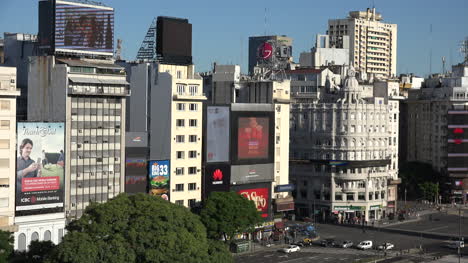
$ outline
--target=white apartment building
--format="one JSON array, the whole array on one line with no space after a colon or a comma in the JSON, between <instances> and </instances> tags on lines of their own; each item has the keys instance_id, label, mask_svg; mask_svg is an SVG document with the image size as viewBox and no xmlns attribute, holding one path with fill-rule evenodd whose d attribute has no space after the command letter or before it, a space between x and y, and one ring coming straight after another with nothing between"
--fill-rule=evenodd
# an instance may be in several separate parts
<instances>
[{"instance_id":1,"label":"white apartment building","mask_svg":"<svg viewBox=\"0 0 468 263\"><path fill-rule=\"evenodd\" d=\"M169 198L171 202L188 207L193 207L196 203L201 201L202 169L202 144L203 102L207 99L203 93L203 81L201 77L194 73L194 65L172 65L159 63L153 68L156 72L154 82L151 88L151 101L150 106L151 110L150 125L150 160L170 160L170 185Z\"/></svg>"},{"instance_id":2,"label":"white apartment building","mask_svg":"<svg viewBox=\"0 0 468 263\"><path fill-rule=\"evenodd\" d=\"M326 34L330 36L330 47L343 48L344 36L349 36L349 57L351 65L355 67L358 71L367 73L368 76L373 75L387 78L396 75L397 57L397 24L383 23L381 13L376 13L375 8L364 11L354 11L350 12L348 17L343 19L330 19L328 22L328 29Z\"/></svg>"},{"instance_id":3,"label":"white apartment building","mask_svg":"<svg viewBox=\"0 0 468 263\"><path fill-rule=\"evenodd\" d=\"M387 91L383 94L375 94L368 96L363 87L359 85L354 75L354 69L350 69L342 87L329 88L326 94L320 100L307 103L296 104L291 110L291 114L294 121L292 125L291 152L293 163L291 167L291 179L296 185L296 208L300 216L310 216L318 215L321 220L328 219L342 221L356 217L370 221L382 218L387 214L394 211L394 202L389 205L389 201L394 201L396 193L389 185L396 184L395 180L397 165L396 160L390 156L398 150L393 140L399 136L393 129L398 130L398 123L393 114L397 112L398 108L390 109ZM391 116L392 122L388 124Z\"/></svg>"},{"instance_id":4,"label":"white apartment building","mask_svg":"<svg viewBox=\"0 0 468 263\"><path fill-rule=\"evenodd\" d=\"M16 159L16 100L20 93L16 86L16 68L12 67L0 67L0 230L15 232L19 229L14 225L15 205Z\"/></svg>"}]
</instances>

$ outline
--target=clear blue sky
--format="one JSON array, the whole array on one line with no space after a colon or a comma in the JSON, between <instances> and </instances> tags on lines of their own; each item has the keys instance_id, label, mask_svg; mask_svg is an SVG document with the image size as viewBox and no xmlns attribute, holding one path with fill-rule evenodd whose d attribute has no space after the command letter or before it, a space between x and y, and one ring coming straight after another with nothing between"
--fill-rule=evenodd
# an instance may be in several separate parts
<instances>
[{"instance_id":1,"label":"clear blue sky","mask_svg":"<svg viewBox=\"0 0 468 263\"><path fill-rule=\"evenodd\" d=\"M244 73L247 67L248 36L268 34L284 34L293 38L294 60L298 61L299 53L311 49L317 33L325 33L328 19L335 18L343 18L352 10L364 10L375 3L378 12L381 12L385 21L398 24L398 62L397 69L398 73L414 72L420 75L426 75L429 71L429 52L432 47L432 72L440 72L442 68L441 57L445 56L449 65L460 62L462 58L458 50L460 41L468 36L468 0L443 1L439 0L361 0L357 1L341 0L328 1L296 0L283 1L271 0L240 0L234 1L212 0L171 0L164 1L150 0L101 0L105 4L115 8L115 38L123 39L123 58L134 59L141 42L153 18L161 15L188 18L193 25L193 55L197 71L209 71L213 62L224 64L229 63L240 64ZM0 32L12 32L37 33L37 0L0 0ZM267 25L265 28L265 6L267 10ZM432 38L429 32L432 23Z\"/></svg>"}]
</instances>

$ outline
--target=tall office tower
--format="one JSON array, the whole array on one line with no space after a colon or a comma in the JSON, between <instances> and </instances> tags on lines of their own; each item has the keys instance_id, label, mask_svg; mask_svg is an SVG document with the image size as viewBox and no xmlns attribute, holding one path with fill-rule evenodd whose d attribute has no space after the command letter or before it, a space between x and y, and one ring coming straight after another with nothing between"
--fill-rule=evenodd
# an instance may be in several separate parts
<instances>
[{"instance_id":1,"label":"tall office tower","mask_svg":"<svg viewBox=\"0 0 468 263\"><path fill-rule=\"evenodd\" d=\"M452 67L452 73L448 76L433 76L425 80L421 89L410 89L408 98L405 102L407 125L401 125L405 128L402 132L407 136L406 153L406 161L417 161L431 164L442 176L446 176L450 187L450 193L442 193L442 198L460 203L468 201L468 99L468 61Z\"/></svg>"},{"instance_id":2,"label":"tall office tower","mask_svg":"<svg viewBox=\"0 0 468 263\"><path fill-rule=\"evenodd\" d=\"M16 160L15 156L16 148L16 98L21 94L17 88L16 83L16 68L10 67L0 67L0 185L2 189L0 192L0 229L6 231L14 232L19 229L14 225L15 205L15 191L16 173L15 166Z\"/></svg>"},{"instance_id":3,"label":"tall office tower","mask_svg":"<svg viewBox=\"0 0 468 263\"><path fill-rule=\"evenodd\" d=\"M380 13L376 13L375 8L364 11L355 11L349 12L349 17L342 19L330 19L328 22L328 28L327 33L330 37L330 47L343 48L346 42L344 36L349 36L349 59L351 64L357 71L364 72L369 76L388 78L396 75L397 57L397 24L384 23Z\"/></svg>"},{"instance_id":4,"label":"tall office tower","mask_svg":"<svg viewBox=\"0 0 468 263\"><path fill-rule=\"evenodd\" d=\"M292 45L293 39L284 35L274 35L270 36L257 36L249 37L249 45L248 66L248 70L250 75L254 75L254 67L265 59L270 59L271 56L276 55L272 52L278 52L277 56L283 58L288 62L292 62ZM266 42L273 42L265 47L264 43ZM286 69L287 64L283 64L284 68L282 69ZM273 50L274 47L278 50Z\"/></svg>"},{"instance_id":5,"label":"tall office tower","mask_svg":"<svg viewBox=\"0 0 468 263\"><path fill-rule=\"evenodd\" d=\"M340 221L357 217L366 220L380 219L390 212L393 212L393 207L388 208L388 186L390 178L389 172L391 161L388 148L389 142L389 131L388 122L390 113L385 96L379 97L366 95L363 87L359 85L355 77L354 69L350 68L342 88L332 86L326 89L326 94L316 103L308 104L308 110L302 111L292 111L295 129L312 131L305 136L297 136L293 139L292 144L309 144L309 148L293 147L291 170L291 180L297 186L296 193L296 209L300 216L311 216L321 220L328 218Z\"/></svg>"},{"instance_id":6,"label":"tall office tower","mask_svg":"<svg viewBox=\"0 0 468 263\"><path fill-rule=\"evenodd\" d=\"M327 35L323 35L317 34L315 46L311 50L311 52L302 52L300 55L299 63L301 67L306 68L318 68L330 66L334 66L349 67L349 36L343 36L343 45L339 48L334 47L330 47L330 37Z\"/></svg>"}]
</instances>

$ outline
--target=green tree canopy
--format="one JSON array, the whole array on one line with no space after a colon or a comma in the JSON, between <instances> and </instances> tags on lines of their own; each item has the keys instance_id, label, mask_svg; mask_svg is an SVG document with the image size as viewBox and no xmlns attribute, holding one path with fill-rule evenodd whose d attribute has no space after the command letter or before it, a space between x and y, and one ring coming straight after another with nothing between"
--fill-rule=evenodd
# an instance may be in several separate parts
<instances>
[{"instance_id":1,"label":"green tree canopy","mask_svg":"<svg viewBox=\"0 0 468 263\"><path fill-rule=\"evenodd\" d=\"M96 262L167 262L217 262L210 259L224 256L217 255L222 249L209 250L209 244L206 234L206 230L199 217L184 207L173 204L160 198L144 194L130 196L122 194L103 204L92 203L86 210L82 217L78 220L71 222L67 228L68 232L62 243L57 246L53 254L55 262L85 262L89 263Z\"/></svg>"},{"instance_id":2,"label":"green tree canopy","mask_svg":"<svg viewBox=\"0 0 468 263\"><path fill-rule=\"evenodd\" d=\"M14 240L13 235L11 232L0 230L0 263L6 263L11 255L13 251L13 244Z\"/></svg>"},{"instance_id":3,"label":"green tree canopy","mask_svg":"<svg viewBox=\"0 0 468 263\"><path fill-rule=\"evenodd\" d=\"M431 183L436 184L443 185L445 178L441 174L434 170L430 164L419 162L408 162L403 164L400 168L399 173L400 178L402 179L402 183L399 187L400 192L398 196L404 197L405 188L407 192L407 199L412 200L421 198L425 198L424 193L419 185L426 183Z\"/></svg>"},{"instance_id":4,"label":"green tree canopy","mask_svg":"<svg viewBox=\"0 0 468 263\"><path fill-rule=\"evenodd\" d=\"M232 239L234 235L238 233L251 232L254 230L255 225L263 221L263 220L256 208L254 202L243 197L234 192L213 192L207 199L201 211L201 218L207 229L208 236L213 239L219 239L224 237L227 242Z\"/></svg>"}]
</instances>

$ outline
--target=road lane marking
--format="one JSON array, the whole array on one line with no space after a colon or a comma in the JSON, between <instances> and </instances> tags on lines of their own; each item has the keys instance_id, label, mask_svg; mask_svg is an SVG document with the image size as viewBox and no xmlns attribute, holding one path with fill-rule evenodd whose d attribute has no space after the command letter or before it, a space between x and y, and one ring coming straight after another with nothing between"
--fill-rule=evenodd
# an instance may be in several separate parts
<instances>
[{"instance_id":1,"label":"road lane marking","mask_svg":"<svg viewBox=\"0 0 468 263\"><path fill-rule=\"evenodd\" d=\"M450 226L442 226L440 227L434 228L426 230L428 232L441 229L447 228Z\"/></svg>"}]
</instances>

